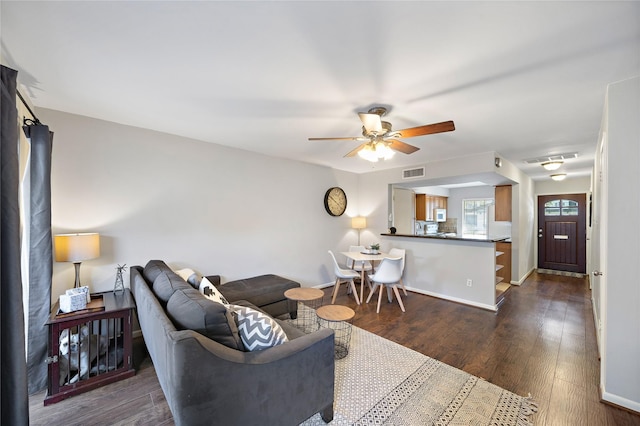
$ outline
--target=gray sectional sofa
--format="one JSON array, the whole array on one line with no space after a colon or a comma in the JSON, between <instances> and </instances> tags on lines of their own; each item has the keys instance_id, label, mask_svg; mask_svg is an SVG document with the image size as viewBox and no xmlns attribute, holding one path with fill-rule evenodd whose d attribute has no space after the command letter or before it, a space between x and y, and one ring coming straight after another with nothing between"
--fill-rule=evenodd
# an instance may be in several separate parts
<instances>
[{"instance_id":1,"label":"gray sectional sofa","mask_svg":"<svg viewBox=\"0 0 640 426\"><path fill-rule=\"evenodd\" d=\"M137 305L137 313L144 340L176 425L296 425L319 412L325 422L333 420L334 377L334 336L332 330L322 329L307 335L284 321L275 319L289 339L284 343L254 352L245 351L237 333L237 319L225 305L211 301L172 271L162 260L151 260L145 267L135 266L130 268L131 277L130 286ZM243 294L239 290L246 286L246 293L256 300L265 302L270 299L264 290L257 290L250 283L230 286L238 292L228 292L232 304L262 310L248 301L235 300ZM287 303L266 303L262 312L289 310Z\"/></svg>"}]
</instances>

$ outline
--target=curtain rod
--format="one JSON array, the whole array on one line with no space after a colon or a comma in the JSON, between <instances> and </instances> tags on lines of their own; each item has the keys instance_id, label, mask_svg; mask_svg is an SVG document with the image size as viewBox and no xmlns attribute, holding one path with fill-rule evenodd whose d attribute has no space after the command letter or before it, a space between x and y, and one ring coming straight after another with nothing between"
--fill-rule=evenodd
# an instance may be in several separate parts
<instances>
[{"instance_id":1,"label":"curtain rod","mask_svg":"<svg viewBox=\"0 0 640 426\"><path fill-rule=\"evenodd\" d=\"M23 104L27 109L33 118L33 120L30 120L26 118L23 118L23 124L27 124L27 121L31 121L35 123L36 124L41 124L40 121L25 100L18 90L16 90L16 92L19 98Z\"/></svg>"}]
</instances>

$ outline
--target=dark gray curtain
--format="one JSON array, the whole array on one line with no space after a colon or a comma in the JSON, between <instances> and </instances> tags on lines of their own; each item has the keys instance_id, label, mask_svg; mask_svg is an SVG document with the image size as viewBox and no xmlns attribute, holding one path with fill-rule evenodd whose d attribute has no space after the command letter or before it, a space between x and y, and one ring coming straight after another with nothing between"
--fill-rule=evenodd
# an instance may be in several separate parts
<instances>
[{"instance_id":1,"label":"dark gray curtain","mask_svg":"<svg viewBox=\"0 0 640 426\"><path fill-rule=\"evenodd\" d=\"M28 378L28 393L32 394L45 388L47 384L47 368L45 361L47 354L48 329L45 324L49 317L51 306L52 261L51 202L51 158L53 134L48 127L37 122L23 127L25 134L30 140L30 160L29 164L30 182L30 208L28 224L30 230L28 268L29 266L29 306L27 358Z\"/></svg>"},{"instance_id":2,"label":"dark gray curtain","mask_svg":"<svg viewBox=\"0 0 640 426\"><path fill-rule=\"evenodd\" d=\"M28 425L29 421L24 321L21 272L20 226L19 207L19 187L18 132L16 102L16 87L17 71L0 65L1 83L0 120L0 303L0 413L2 425Z\"/></svg>"}]
</instances>

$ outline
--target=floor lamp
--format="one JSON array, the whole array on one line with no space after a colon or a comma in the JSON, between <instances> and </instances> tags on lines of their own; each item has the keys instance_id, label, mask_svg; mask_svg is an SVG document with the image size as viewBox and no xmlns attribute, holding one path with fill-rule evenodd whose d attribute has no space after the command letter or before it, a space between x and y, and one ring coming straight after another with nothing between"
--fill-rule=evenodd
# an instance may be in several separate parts
<instances>
[{"instance_id":1,"label":"floor lamp","mask_svg":"<svg viewBox=\"0 0 640 426\"><path fill-rule=\"evenodd\" d=\"M358 231L358 247L360 244L360 230L366 228L366 217L358 216L352 218L352 228L357 229Z\"/></svg>"}]
</instances>

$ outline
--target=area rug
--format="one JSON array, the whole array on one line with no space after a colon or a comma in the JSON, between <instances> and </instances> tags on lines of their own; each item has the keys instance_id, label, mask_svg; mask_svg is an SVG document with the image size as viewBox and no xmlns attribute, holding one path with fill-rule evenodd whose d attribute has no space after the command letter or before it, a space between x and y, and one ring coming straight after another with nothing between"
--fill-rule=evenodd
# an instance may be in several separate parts
<instances>
[{"instance_id":1,"label":"area rug","mask_svg":"<svg viewBox=\"0 0 640 426\"><path fill-rule=\"evenodd\" d=\"M528 397L522 397L460 370L354 326L352 330L349 352L346 357L335 362L335 387L334 418L330 425L495 425L531 425L530 416L537 411L537 405ZM302 424L306 426L326 425L317 413Z\"/></svg>"}]
</instances>

